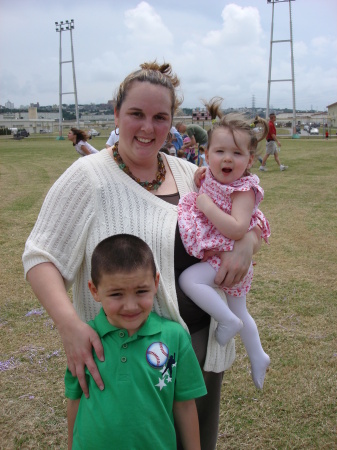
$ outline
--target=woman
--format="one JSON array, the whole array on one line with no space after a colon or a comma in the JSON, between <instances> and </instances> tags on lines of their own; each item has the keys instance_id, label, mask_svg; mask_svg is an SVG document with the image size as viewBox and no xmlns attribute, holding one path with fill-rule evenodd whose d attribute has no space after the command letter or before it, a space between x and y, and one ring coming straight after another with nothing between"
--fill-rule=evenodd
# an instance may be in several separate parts
<instances>
[{"instance_id":1,"label":"woman","mask_svg":"<svg viewBox=\"0 0 337 450\"><path fill-rule=\"evenodd\" d=\"M89 395L84 373L85 364L100 388L104 385L92 357L92 346L100 360L104 358L101 344L96 334L85 322L97 314L97 305L91 297L87 284L90 277L90 257L97 243L108 236L118 233L134 234L146 241L153 250L161 278L154 309L158 314L179 322L190 331L194 348L204 373L208 394L197 403L201 433L202 450L214 449L216 445L222 374L234 361L234 346L233 341L226 347L220 347L212 337L208 340L210 317L192 303L180 290L177 281L181 271L197 261L184 251L177 227L177 204L180 196L195 189L194 178L196 166L159 152L171 128L173 116L180 103L175 91L180 81L172 74L170 64L145 63L140 70L130 74L119 87L115 111L115 121L119 131L119 144L103 150L91 158L83 158L75 162L52 187L45 200L37 222L26 244L23 260L27 277L37 297L55 322L63 341L69 368L78 378L85 394ZM233 252L220 254L223 262L214 282L229 286L240 281L247 271L254 251L260 246L259 229L246 234L244 239L236 243ZM68 297L67 290L73 283L73 305ZM212 322L210 336L214 334L214 326Z\"/></svg>"},{"instance_id":2,"label":"woman","mask_svg":"<svg viewBox=\"0 0 337 450\"><path fill-rule=\"evenodd\" d=\"M89 155L94 153L98 153L98 150L97 150L87 142L88 136L85 131L74 128L71 128L68 134L68 140L72 141L75 148L78 153L83 156Z\"/></svg>"}]
</instances>

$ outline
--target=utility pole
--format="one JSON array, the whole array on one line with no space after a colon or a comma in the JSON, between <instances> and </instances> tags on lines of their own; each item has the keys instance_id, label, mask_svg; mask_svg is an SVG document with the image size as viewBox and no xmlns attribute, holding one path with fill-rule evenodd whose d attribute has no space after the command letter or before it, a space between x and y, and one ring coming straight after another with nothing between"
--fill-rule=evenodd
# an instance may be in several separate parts
<instances>
[{"instance_id":1,"label":"utility pole","mask_svg":"<svg viewBox=\"0 0 337 450\"><path fill-rule=\"evenodd\" d=\"M57 140L64 140L64 137L62 135L62 124L63 120L62 113L62 95L69 94L74 94L75 98L75 103L76 121L78 129L79 127L79 117L77 95L76 79L75 72L74 55L73 46L72 31L74 28L74 21L72 18L70 21L66 20L66 21L55 22L56 32L60 33L59 48L59 135ZM66 63L72 63L73 81L74 92L62 92L62 64ZM66 61L62 61L62 31L70 31L71 51L71 60Z\"/></svg>"},{"instance_id":2,"label":"utility pole","mask_svg":"<svg viewBox=\"0 0 337 450\"><path fill-rule=\"evenodd\" d=\"M266 118L270 117L269 116L270 96L271 82L282 82L287 81L292 83L292 89L293 117L292 121L293 137L299 137L296 133L296 113L295 90L294 60L293 47L292 20L291 11L291 2L296 0L267 0L267 4L272 4L272 18L271 27L270 50L269 62L268 81L267 103L266 112ZM285 42L289 42L291 51L291 79L271 79L272 63L272 55L273 45L276 43L283 43ZM289 28L290 32L289 39L279 40L273 40L274 18L274 7L275 3L286 3L287 1L289 4Z\"/></svg>"}]
</instances>

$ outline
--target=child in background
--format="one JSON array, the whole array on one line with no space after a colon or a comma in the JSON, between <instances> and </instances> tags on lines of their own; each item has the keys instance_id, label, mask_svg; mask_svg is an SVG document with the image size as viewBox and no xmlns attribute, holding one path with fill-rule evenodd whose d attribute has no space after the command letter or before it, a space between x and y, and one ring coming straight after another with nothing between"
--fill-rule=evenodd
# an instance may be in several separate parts
<instances>
[{"instance_id":1,"label":"child in background","mask_svg":"<svg viewBox=\"0 0 337 450\"><path fill-rule=\"evenodd\" d=\"M82 156L84 156L89 155L94 153L98 153L98 150L97 150L91 145L87 142L88 138L88 136L85 131L74 128L71 128L68 134L68 140L69 140L73 142L73 146L75 146L76 151Z\"/></svg>"},{"instance_id":2,"label":"child in background","mask_svg":"<svg viewBox=\"0 0 337 450\"><path fill-rule=\"evenodd\" d=\"M198 166L201 167L208 167L208 165L205 158L205 150L203 146L199 146L198 157Z\"/></svg>"},{"instance_id":3,"label":"child in background","mask_svg":"<svg viewBox=\"0 0 337 450\"><path fill-rule=\"evenodd\" d=\"M189 144L191 143L191 137L185 137L183 140L183 145L182 150L184 150L187 161L188 161L194 164L197 158L195 154L195 147Z\"/></svg>"},{"instance_id":4,"label":"child in background","mask_svg":"<svg viewBox=\"0 0 337 450\"><path fill-rule=\"evenodd\" d=\"M206 160L209 165L199 193L192 192L181 198L178 207L178 220L181 237L187 252L202 260L205 250L232 251L235 240L240 240L246 232L256 226L261 228L263 238L267 241L270 231L268 222L258 207L263 198L263 190L259 185L259 178L249 172L256 156L257 144L268 134L268 124L264 119L258 119L264 131L258 136L243 119L229 115L224 117L220 111L221 99L216 98L206 105L213 120L219 118L208 132L208 145L206 151ZM214 336L220 345L224 345L239 332L250 359L252 376L255 385L258 389L262 389L266 372L270 362L269 356L263 350L255 322L248 312L246 306L246 295L249 291L253 275L252 264L248 273L240 283L231 288L224 288L228 304L228 307L215 290L214 277L220 265L220 258L214 255L205 262L198 263L185 270L179 278L180 286L187 296L219 323Z\"/></svg>"},{"instance_id":5,"label":"child in background","mask_svg":"<svg viewBox=\"0 0 337 450\"><path fill-rule=\"evenodd\" d=\"M90 397L84 396L78 381L67 368L65 377L66 395L68 399L68 449L107 450L152 449L160 450L176 449L175 421L185 449L200 450L199 423L194 399L206 394L202 373L191 344L189 334L178 324L152 313L153 299L158 289L159 279L152 252L148 245L138 237L126 234L110 236L97 245L92 255L89 288L95 300L102 304L102 309L90 325L99 335L103 345L105 358L102 363L94 354L97 366L105 385L104 391L99 389L86 368L86 375Z\"/></svg>"}]
</instances>

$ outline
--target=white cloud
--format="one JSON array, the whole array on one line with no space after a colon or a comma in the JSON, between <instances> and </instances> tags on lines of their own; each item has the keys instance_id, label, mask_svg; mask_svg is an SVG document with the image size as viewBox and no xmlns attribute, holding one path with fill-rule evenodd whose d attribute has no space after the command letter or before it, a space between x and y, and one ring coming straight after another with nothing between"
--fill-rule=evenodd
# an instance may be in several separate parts
<instances>
[{"instance_id":1,"label":"white cloud","mask_svg":"<svg viewBox=\"0 0 337 450\"><path fill-rule=\"evenodd\" d=\"M138 68L140 63L154 59L170 62L181 80L186 107L200 106L200 98L208 99L218 94L225 98L225 106L250 106L254 94L256 106L266 107L271 11L270 5L262 1L252 3L251 0L208 0L202 3L195 0L146 1L126 0L122 2L78 0L60 0L55 4L41 0L20 3L14 0L2 0L0 20L0 105L10 100L16 105L39 101L42 105L58 103L59 36L55 31L54 22L71 18L75 19L74 44L76 75L79 103L104 102L111 98L117 86L130 71ZM292 12L297 106L304 109L312 105L322 108L336 101L337 39L334 14L326 14L327 0L321 0L323 6L318 9L315 0L306 0L307 7L303 8L300 1L292 2ZM274 46L272 71L275 77L290 77L290 48L288 43ZM275 7L275 37L281 32L280 38L285 38L288 24L288 4L279 2ZM274 83L272 87L272 97L273 105L291 106L291 85ZM64 59L69 57L69 33L64 33L63 40ZM64 84L71 87L72 76L65 73L70 71L64 67ZM72 102L71 95L64 100Z\"/></svg>"}]
</instances>

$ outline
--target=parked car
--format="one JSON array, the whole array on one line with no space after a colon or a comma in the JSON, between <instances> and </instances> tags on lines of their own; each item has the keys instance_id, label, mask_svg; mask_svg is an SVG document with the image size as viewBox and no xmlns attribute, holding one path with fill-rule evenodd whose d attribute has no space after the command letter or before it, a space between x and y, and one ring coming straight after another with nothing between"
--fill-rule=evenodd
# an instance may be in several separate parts
<instances>
[{"instance_id":1,"label":"parked car","mask_svg":"<svg viewBox=\"0 0 337 450\"><path fill-rule=\"evenodd\" d=\"M319 135L319 130L316 128L311 128L309 133L311 134L309 135Z\"/></svg>"},{"instance_id":2,"label":"parked car","mask_svg":"<svg viewBox=\"0 0 337 450\"><path fill-rule=\"evenodd\" d=\"M306 131L309 132L310 130L310 126L307 124L305 124L303 128L305 132Z\"/></svg>"},{"instance_id":3,"label":"parked car","mask_svg":"<svg viewBox=\"0 0 337 450\"><path fill-rule=\"evenodd\" d=\"M40 129L40 134L52 133L51 132L51 130L45 129Z\"/></svg>"},{"instance_id":4,"label":"parked car","mask_svg":"<svg viewBox=\"0 0 337 450\"><path fill-rule=\"evenodd\" d=\"M88 133L89 135L90 136L99 136L100 134L97 130L93 129L91 129L91 131L90 129Z\"/></svg>"},{"instance_id":5,"label":"parked car","mask_svg":"<svg viewBox=\"0 0 337 450\"><path fill-rule=\"evenodd\" d=\"M19 129L14 133L14 137L18 138L19 137L29 137L30 135L30 133L25 129Z\"/></svg>"}]
</instances>

